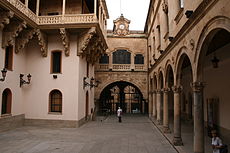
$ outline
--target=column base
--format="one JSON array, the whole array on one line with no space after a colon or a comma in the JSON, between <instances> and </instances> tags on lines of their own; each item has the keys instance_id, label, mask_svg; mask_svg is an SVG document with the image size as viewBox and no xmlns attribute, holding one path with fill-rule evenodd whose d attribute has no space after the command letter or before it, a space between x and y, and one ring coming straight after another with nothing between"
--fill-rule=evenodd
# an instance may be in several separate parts
<instances>
[{"instance_id":1,"label":"column base","mask_svg":"<svg viewBox=\"0 0 230 153\"><path fill-rule=\"evenodd\" d=\"M181 137L174 137L173 140L173 144L176 146L182 146L183 144Z\"/></svg>"},{"instance_id":2,"label":"column base","mask_svg":"<svg viewBox=\"0 0 230 153\"><path fill-rule=\"evenodd\" d=\"M162 121L161 120L157 120L157 125L162 125Z\"/></svg>"},{"instance_id":3,"label":"column base","mask_svg":"<svg viewBox=\"0 0 230 153\"><path fill-rule=\"evenodd\" d=\"M163 130L164 133L171 133L171 129L170 131L169 127L164 127Z\"/></svg>"}]
</instances>

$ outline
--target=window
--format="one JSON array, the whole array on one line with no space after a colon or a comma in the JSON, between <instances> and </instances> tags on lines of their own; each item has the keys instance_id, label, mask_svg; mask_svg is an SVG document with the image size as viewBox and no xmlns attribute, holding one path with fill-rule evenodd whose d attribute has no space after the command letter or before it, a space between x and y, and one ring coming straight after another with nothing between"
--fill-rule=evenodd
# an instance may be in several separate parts
<instances>
[{"instance_id":1,"label":"window","mask_svg":"<svg viewBox=\"0 0 230 153\"><path fill-rule=\"evenodd\" d=\"M126 50L118 50L114 52L113 53L113 64L131 64L131 59L130 56L131 58L131 53Z\"/></svg>"},{"instance_id":2,"label":"window","mask_svg":"<svg viewBox=\"0 0 230 153\"><path fill-rule=\"evenodd\" d=\"M10 114L11 112L11 105L12 101L11 103L12 98L12 94L10 90L11 89L5 89L2 94L2 109L1 114Z\"/></svg>"},{"instance_id":3,"label":"window","mask_svg":"<svg viewBox=\"0 0 230 153\"><path fill-rule=\"evenodd\" d=\"M134 63L135 64L144 64L144 56L142 54L138 54L135 56Z\"/></svg>"},{"instance_id":4,"label":"window","mask_svg":"<svg viewBox=\"0 0 230 153\"><path fill-rule=\"evenodd\" d=\"M61 113L62 111L62 93L58 90L54 90L50 92L49 99L49 112L56 112Z\"/></svg>"},{"instance_id":5,"label":"window","mask_svg":"<svg viewBox=\"0 0 230 153\"><path fill-rule=\"evenodd\" d=\"M5 50L5 68L8 70L13 70L13 46L11 45L9 46L7 46Z\"/></svg>"},{"instance_id":6,"label":"window","mask_svg":"<svg viewBox=\"0 0 230 153\"><path fill-rule=\"evenodd\" d=\"M61 51L55 51L53 52L52 53L52 57L51 57L52 59L51 62L52 60L51 73L61 73L61 53L62 55Z\"/></svg>"},{"instance_id":7,"label":"window","mask_svg":"<svg viewBox=\"0 0 230 153\"><path fill-rule=\"evenodd\" d=\"M99 63L102 64L108 64L109 62L109 56L106 54L104 54L104 56L103 54L99 60Z\"/></svg>"}]
</instances>

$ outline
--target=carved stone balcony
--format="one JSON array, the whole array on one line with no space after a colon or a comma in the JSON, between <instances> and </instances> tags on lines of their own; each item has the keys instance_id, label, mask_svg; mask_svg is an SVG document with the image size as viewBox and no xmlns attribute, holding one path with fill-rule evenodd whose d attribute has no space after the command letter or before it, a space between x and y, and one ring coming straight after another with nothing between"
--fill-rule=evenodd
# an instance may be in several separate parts
<instances>
[{"instance_id":1,"label":"carved stone balcony","mask_svg":"<svg viewBox=\"0 0 230 153\"><path fill-rule=\"evenodd\" d=\"M109 64L97 64L96 69L96 71L110 71L110 68L111 67L113 68L111 70L113 71L146 71L144 64L136 64L134 65L134 69L132 70L132 66L133 68L132 64L113 64L110 66Z\"/></svg>"},{"instance_id":2,"label":"carved stone balcony","mask_svg":"<svg viewBox=\"0 0 230 153\"><path fill-rule=\"evenodd\" d=\"M49 25L66 24L73 24L90 23L97 23L97 19L95 15L93 14L76 14L72 15L67 15L61 16L63 15L47 16L39 16L38 19L38 25Z\"/></svg>"}]
</instances>

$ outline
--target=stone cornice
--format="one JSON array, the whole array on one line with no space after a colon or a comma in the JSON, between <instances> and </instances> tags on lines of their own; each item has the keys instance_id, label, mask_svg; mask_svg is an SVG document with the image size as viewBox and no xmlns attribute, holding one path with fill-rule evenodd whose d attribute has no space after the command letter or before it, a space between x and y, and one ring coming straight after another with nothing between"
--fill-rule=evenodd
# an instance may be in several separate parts
<instances>
[{"instance_id":1,"label":"stone cornice","mask_svg":"<svg viewBox=\"0 0 230 153\"><path fill-rule=\"evenodd\" d=\"M68 31L64 28L60 28L59 30L60 30L61 39L64 47L65 55L68 56L69 56L70 52L70 46L69 35Z\"/></svg>"},{"instance_id":2,"label":"stone cornice","mask_svg":"<svg viewBox=\"0 0 230 153\"><path fill-rule=\"evenodd\" d=\"M194 25L201 21L201 20L211 8L218 0L203 0L202 2L197 8L191 16L183 26L174 38L172 42L169 44L165 50L161 55L156 61L154 65L150 68L150 72L152 72L158 65L170 52L185 36L187 34L194 28Z\"/></svg>"}]
</instances>

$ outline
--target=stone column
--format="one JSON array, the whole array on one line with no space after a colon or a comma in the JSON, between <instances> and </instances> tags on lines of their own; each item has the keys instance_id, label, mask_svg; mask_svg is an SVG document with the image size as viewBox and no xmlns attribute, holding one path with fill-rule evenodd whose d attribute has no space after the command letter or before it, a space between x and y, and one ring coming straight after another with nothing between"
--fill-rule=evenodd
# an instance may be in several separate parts
<instances>
[{"instance_id":1,"label":"stone column","mask_svg":"<svg viewBox=\"0 0 230 153\"><path fill-rule=\"evenodd\" d=\"M174 93L174 133L173 144L176 146L184 145L183 144L181 136L181 123L180 119L181 113L180 98L180 96L182 88L179 86L173 86L172 89Z\"/></svg>"},{"instance_id":2,"label":"stone column","mask_svg":"<svg viewBox=\"0 0 230 153\"><path fill-rule=\"evenodd\" d=\"M168 94L170 90L169 88L165 88L164 91L164 102L163 107L164 105L163 112L163 121L164 133L170 133L169 124L169 117L168 102Z\"/></svg>"},{"instance_id":3,"label":"stone column","mask_svg":"<svg viewBox=\"0 0 230 153\"><path fill-rule=\"evenodd\" d=\"M157 108L157 124L160 125L162 124L161 109L161 89L158 89L156 94Z\"/></svg>"},{"instance_id":4,"label":"stone column","mask_svg":"<svg viewBox=\"0 0 230 153\"><path fill-rule=\"evenodd\" d=\"M97 0L94 0L94 13L96 17L97 7Z\"/></svg>"},{"instance_id":5,"label":"stone column","mask_svg":"<svg viewBox=\"0 0 230 153\"><path fill-rule=\"evenodd\" d=\"M112 71L113 67L112 63L113 57L113 53L111 52L112 53L108 53L109 57L109 69L111 69Z\"/></svg>"},{"instance_id":6,"label":"stone column","mask_svg":"<svg viewBox=\"0 0 230 153\"><path fill-rule=\"evenodd\" d=\"M65 14L66 2L66 0L63 0L63 5L62 12L62 16L66 15Z\"/></svg>"},{"instance_id":7,"label":"stone column","mask_svg":"<svg viewBox=\"0 0 230 153\"><path fill-rule=\"evenodd\" d=\"M37 0L36 7L36 15L39 16L39 12L40 6L39 8L40 4L40 0Z\"/></svg>"},{"instance_id":8,"label":"stone column","mask_svg":"<svg viewBox=\"0 0 230 153\"><path fill-rule=\"evenodd\" d=\"M162 9L164 13L163 14L163 18L162 16L163 20L163 26L162 31L161 34L162 32L162 37L160 37L166 39L165 35L166 37L168 33L168 2L165 0L163 0L162 5Z\"/></svg>"},{"instance_id":9,"label":"stone column","mask_svg":"<svg viewBox=\"0 0 230 153\"><path fill-rule=\"evenodd\" d=\"M156 115L156 91L153 91L152 96L153 108L152 106L153 110L152 108L152 114L155 119Z\"/></svg>"},{"instance_id":10,"label":"stone column","mask_svg":"<svg viewBox=\"0 0 230 153\"><path fill-rule=\"evenodd\" d=\"M204 84L201 82L196 82L192 83L192 84L194 100L194 153L203 153L205 152L204 145L204 118L203 101L203 92Z\"/></svg>"},{"instance_id":11,"label":"stone column","mask_svg":"<svg viewBox=\"0 0 230 153\"><path fill-rule=\"evenodd\" d=\"M150 91L149 94L149 117L152 117L152 113L153 101L152 102L153 99L152 98L153 94L152 96L152 91Z\"/></svg>"},{"instance_id":12,"label":"stone column","mask_svg":"<svg viewBox=\"0 0 230 153\"><path fill-rule=\"evenodd\" d=\"M29 0L25 0L25 5L28 9L28 6Z\"/></svg>"}]
</instances>

